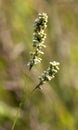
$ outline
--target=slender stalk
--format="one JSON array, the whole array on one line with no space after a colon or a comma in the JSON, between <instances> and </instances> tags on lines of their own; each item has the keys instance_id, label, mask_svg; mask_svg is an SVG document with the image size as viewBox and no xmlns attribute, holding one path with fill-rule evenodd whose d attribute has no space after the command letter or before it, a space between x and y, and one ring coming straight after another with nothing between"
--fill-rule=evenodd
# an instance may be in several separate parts
<instances>
[{"instance_id":1,"label":"slender stalk","mask_svg":"<svg viewBox=\"0 0 78 130\"><path fill-rule=\"evenodd\" d=\"M20 101L18 109L16 113L16 115L12 125L12 129L10 130L14 130L16 124L18 119L18 116L20 112L20 110L24 102L24 98L26 97L24 97L26 90L27 85L28 87L27 83L28 84L27 80L28 81L27 77L25 75L25 80L24 87L22 93L21 101Z\"/></svg>"},{"instance_id":2,"label":"slender stalk","mask_svg":"<svg viewBox=\"0 0 78 130\"><path fill-rule=\"evenodd\" d=\"M12 130L14 130L16 123L17 122L19 113L22 106L23 102L20 102L19 107L17 111L16 116L15 118L12 126Z\"/></svg>"}]
</instances>

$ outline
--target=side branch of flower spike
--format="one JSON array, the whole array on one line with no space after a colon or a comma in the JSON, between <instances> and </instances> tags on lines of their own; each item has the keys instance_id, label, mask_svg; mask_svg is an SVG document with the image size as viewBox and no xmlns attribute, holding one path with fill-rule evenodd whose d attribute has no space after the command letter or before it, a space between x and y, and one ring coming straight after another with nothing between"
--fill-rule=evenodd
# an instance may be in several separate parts
<instances>
[{"instance_id":1,"label":"side branch of flower spike","mask_svg":"<svg viewBox=\"0 0 78 130\"><path fill-rule=\"evenodd\" d=\"M55 61L51 62L50 61L48 68L47 67L46 72L45 70L39 78L40 82L39 83L34 89L34 90L38 88L40 89L41 85L42 85L48 81L52 80L55 76L59 69L59 67L60 63Z\"/></svg>"}]
</instances>

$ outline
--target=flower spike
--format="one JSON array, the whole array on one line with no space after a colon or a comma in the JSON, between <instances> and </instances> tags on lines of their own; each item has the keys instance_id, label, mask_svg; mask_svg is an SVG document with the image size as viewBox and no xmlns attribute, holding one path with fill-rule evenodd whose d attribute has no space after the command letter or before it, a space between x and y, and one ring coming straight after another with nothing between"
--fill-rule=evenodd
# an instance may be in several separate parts
<instances>
[{"instance_id":1,"label":"flower spike","mask_svg":"<svg viewBox=\"0 0 78 130\"><path fill-rule=\"evenodd\" d=\"M44 45L44 44L46 37L46 33L44 32L47 26L48 18L47 14L45 13L41 13L43 14L39 13L38 16L39 17L35 20L34 24L33 39L33 46L32 44L33 48L33 51L31 53L31 58L28 64L29 66L29 70L31 70L31 69L34 65L35 64L39 63L39 61L40 63L42 59L40 57L41 54L45 54L42 52L42 48L47 46Z\"/></svg>"},{"instance_id":2,"label":"flower spike","mask_svg":"<svg viewBox=\"0 0 78 130\"><path fill-rule=\"evenodd\" d=\"M59 67L60 63L55 61L51 62L50 62L48 67L46 71L45 70L39 78L40 82L39 83L33 90L38 89L36 88L40 88L40 86L44 84L44 82L45 84L47 80L48 81L52 80L55 76L59 69Z\"/></svg>"}]
</instances>

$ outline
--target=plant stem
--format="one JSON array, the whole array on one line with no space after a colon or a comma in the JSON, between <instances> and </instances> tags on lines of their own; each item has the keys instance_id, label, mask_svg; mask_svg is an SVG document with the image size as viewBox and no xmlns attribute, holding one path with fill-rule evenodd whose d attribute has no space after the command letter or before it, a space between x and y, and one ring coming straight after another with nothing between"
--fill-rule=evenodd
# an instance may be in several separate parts
<instances>
[{"instance_id":1,"label":"plant stem","mask_svg":"<svg viewBox=\"0 0 78 130\"><path fill-rule=\"evenodd\" d=\"M25 80L24 87L22 93L21 101L20 101L18 109L16 113L16 115L12 125L12 129L10 130L14 130L16 123L18 119L18 116L20 112L20 110L24 102L24 96L26 91L27 83L28 85L27 81L28 81L26 76L25 75Z\"/></svg>"}]
</instances>

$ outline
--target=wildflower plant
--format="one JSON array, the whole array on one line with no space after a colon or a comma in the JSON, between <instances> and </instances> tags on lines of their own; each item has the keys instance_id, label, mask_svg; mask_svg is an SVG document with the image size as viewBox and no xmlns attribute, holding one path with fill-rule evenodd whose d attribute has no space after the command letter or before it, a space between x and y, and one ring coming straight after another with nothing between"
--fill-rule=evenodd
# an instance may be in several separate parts
<instances>
[{"instance_id":1,"label":"wildflower plant","mask_svg":"<svg viewBox=\"0 0 78 130\"><path fill-rule=\"evenodd\" d=\"M45 53L42 51L42 48L45 47L47 46L44 44L46 37L45 28L46 30L48 19L48 17L46 13L40 13L39 12L38 17L35 21L34 23L33 38L33 46L32 44L33 48L33 51L31 53L31 58L29 62L28 61L29 70L31 70L34 65L41 62L41 60L42 60L40 56L42 56L40 55ZM49 65L47 69L43 72L39 78L39 82L38 85L34 88L32 92L36 89L39 88L41 88L41 84L42 85L48 81L49 81L54 78L59 69L59 64L61 63L54 61L53 62L49 62ZM18 111L17 111L15 119L13 123L12 128L11 130L14 130L18 117L18 115L22 106L24 102L24 96L22 96L22 99L19 105ZM24 86L22 95L26 94L25 93L27 82L27 78L26 76L25 84Z\"/></svg>"},{"instance_id":2,"label":"wildflower plant","mask_svg":"<svg viewBox=\"0 0 78 130\"><path fill-rule=\"evenodd\" d=\"M38 16L39 17L35 20L34 24L33 39L33 51L29 54L31 54L31 58L28 64L29 66L29 70L31 70L31 69L34 65L35 64L40 63L42 59L40 57L41 54L45 54L44 53L42 50L43 47L46 47L44 44L46 37L45 28L46 30L48 19L48 17L46 13L41 13L43 14L39 13Z\"/></svg>"}]
</instances>

